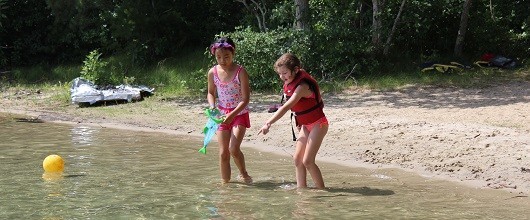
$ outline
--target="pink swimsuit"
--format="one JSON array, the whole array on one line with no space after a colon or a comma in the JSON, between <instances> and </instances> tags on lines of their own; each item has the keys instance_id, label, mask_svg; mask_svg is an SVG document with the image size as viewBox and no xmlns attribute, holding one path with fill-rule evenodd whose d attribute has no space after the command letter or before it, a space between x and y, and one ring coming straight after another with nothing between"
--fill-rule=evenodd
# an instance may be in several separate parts
<instances>
[{"instance_id":1,"label":"pink swimsuit","mask_svg":"<svg viewBox=\"0 0 530 220\"><path fill-rule=\"evenodd\" d=\"M216 65L214 68L214 77L213 79L217 89L218 101L218 108L223 114L227 114L234 110L241 101L243 101L243 98L241 94L241 84L239 80L239 74L242 69L240 65L233 79L228 82L222 82L219 78ZM218 130L230 130L233 126L242 125L248 128L250 127L250 121L248 112L248 106L246 106L234 119L231 124L221 124Z\"/></svg>"},{"instance_id":2,"label":"pink swimsuit","mask_svg":"<svg viewBox=\"0 0 530 220\"><path fill-rule=\"evenodd\" d=\"M241 85L239 79L239 74L242 68L240 65L233 79L228 82L222 82L219 78L216 65L214 68L214 83L217 87L218 103L218 108L225 114L231 111L236 108L239 103L243 100L241 93ZM244 107L246 108L237 115L241 115L248 112L248 107Z\"/></svg>"}]
</instances>

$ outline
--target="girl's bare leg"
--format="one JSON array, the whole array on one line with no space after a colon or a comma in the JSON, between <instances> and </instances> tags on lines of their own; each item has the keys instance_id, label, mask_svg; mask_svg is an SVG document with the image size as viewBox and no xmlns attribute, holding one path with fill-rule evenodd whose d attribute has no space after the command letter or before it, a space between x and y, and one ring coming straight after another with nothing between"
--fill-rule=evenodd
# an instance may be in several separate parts
<instances>
[{"instance_id":1,"label":"girl's bare leg","mask_svg":"<svg viewBox=\"0 0 530 220\"><path fill-rule=\"evenodd\" d=\"M322 175L320 170L318 166L316 165L315 160L316 156L324 138L327 133L329 125L325 124L321 126L318 125L314 126L312 130L309 134L308 140L307 141L305 153L303 157L303 164L310 174L314 183L316 188L320 189L324 189L325 187Z\"/></svg>"},{"instance_id":2,"label":"girl's bare leg","mask_svg":"<svg viewBox=\"0 0 530 220\"><path fill-rule=\"evenodd\" d=\"M231 177L230 156L229 148L230 136L230 131L218 131L217 134L218 134L219 150L219 158L220 170L221 176L223 183L227 183L230 181Z\"/></svg>"},{"instance_id":3,"label":"girl's bare leg","mask_svg":"<svg viewBox=\"0 0 530 220\"><path fill-rule=\"evenodd\" d=\"M241 150L241 144L244 137L246 131L246 127L241 125L233 128L231 133L230 142L230 153L234 159L234 161L240 172L240 175L246 183L250 183L252 182L252 178L248 175L246 168L244 156L243 152Z\"/></svg>"},{"instance_id":4,"label":"girl's bare leg","mask_svg":"<svg viewBox=\"0 0 530 220\"><path fill-rule=\"evenodd\" d=\"M298 140L297 138L295 152L293 156L294 164L295 164L296 174L297 187L300 188L307 188L306 177L307 173L305 165L303 164L303 160L305 153L306 149L307 137L309 133L307 129L303 128L302 128L299 133Z\"/></svg>"}]
</instances>

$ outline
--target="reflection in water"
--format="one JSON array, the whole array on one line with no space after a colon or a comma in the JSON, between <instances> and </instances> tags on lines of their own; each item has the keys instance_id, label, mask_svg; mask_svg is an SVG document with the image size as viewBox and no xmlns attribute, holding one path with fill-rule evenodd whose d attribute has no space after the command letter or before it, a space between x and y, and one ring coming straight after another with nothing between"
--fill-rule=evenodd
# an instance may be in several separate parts
<instances>
[{"instance_id":1,"label":"reflection in water","mask_svg":"<svg viewBox=\"0 0 530 220\"><path fill-rule=\"evenodd\" d=\"M42 177L44 181L44 187L48 197L54 197L63 196L62 181L64 177L62 172L45 172L42 176Z\"/></svg>"},{"instance_id":2,"label":"reflection in water","mask_svg":"<svg viewBox=\"0 0 530 220\"><path fill-rule=\"evenodd\" d=\"M295 201L294 208L292 212L292 217L296 219L305 219L309 218L314 215L311 214L312 211L316 211L318 210L313 210L310 208L312 203L311 198L309 198L303 195L303 193L299 193Z\"/></svg>"},{"instance_id":3,"label":"reflection in water","mask_svg":"<svg viewBox=\"0 0 530 220\"><path fill-rule=\"evenodd\" d=\"M42 176L43 179L47 182L52 182L52 183L56 182L60 182L64 177L63 173L61 172L44 172Z\"/></svg>"},{"instance_id":4,"label":"reflection in water","mask_svg":"<svg viewBox=\"0 0 530 220\"><path fill-rule=\"evenodd\" d=\"M94 137L97 133L99 130L92 127L84 126L81 125L77 126L73 126L71 129L72 144L77 147L88 146L92 145L94 141L93 142Z\"/></svg>"},{"instance_id":5,"label":"reflection in water","mask_svg":"<svg viewBox=\"0 0 530 220\"><path fill-rule=\"evenodd\" d=\"M372 170L348 168L321 162L321 169L327 181L328 188L324 190L296 189L295 179L290 158L244 149L248 168L253 174L255 184L249 185L235 182L224 185L219 183L217 150L204 156L196 151L202 139L183 136L115 130L93 127L60 125L45 123L18 123L12 120L1 120L0 131L0 152L0 188L3 194L0 198L0 216L4 219L323 219L504 219L529 219L530 202L528 197L515 197L503 191L473 189L450 183L424 178L395 170ZM65 160L65 170L61 176L51 176L42 173L42 158L53 153L61 154Z\"/></svg>"},{"instance_id":6,"label":"reflection in water","mask_svg":"<svg viewBox=\"0 0 530 220\"><path fill-rule=\"evenodd\" d=\"M72 126L70 130L71 142L74 148L79 149L79 153L74 155L69 155L69 161L71 161L71 166L77 166L86 168L92 166L91 162L94 156L94 152L87 147L97 144L95 139L100 130L100 129L96 127L92 127L81 125L75 125L77 126ZM86 171L80 171L84 173Z\"/></svg>"}]
</instances>

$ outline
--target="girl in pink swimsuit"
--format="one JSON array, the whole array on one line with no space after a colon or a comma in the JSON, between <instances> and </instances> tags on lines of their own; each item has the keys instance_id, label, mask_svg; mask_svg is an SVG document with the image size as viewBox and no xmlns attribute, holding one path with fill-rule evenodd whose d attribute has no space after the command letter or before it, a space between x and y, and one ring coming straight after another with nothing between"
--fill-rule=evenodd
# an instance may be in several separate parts
<instances>
[{"instance_id":1,"label":"girl in pink swimsuit","mask_svg":"<svg viewBox=\"0 0 530 220\"><path fill-rule=\"evenodd\" d=\"M225 117L224 121L219 127L217 134L219 145L219 157L220 171L223 183L229 183L231 176L230 157L232 157L239 171L239 179L247 183L252 183L252 178L248 174L246 169L244 155L241 150L241 144L247 128L250 128L250 123L248 106L250 93L249 78L248 74L243 67L234 63L235 45L233 41L229 38L222 37L216 40L210 47L210 51L215 57L218 64L211 68L208 72L208 91L207 98L210 108L217 108L222 112Z\"/></svg>"}]
</instances>

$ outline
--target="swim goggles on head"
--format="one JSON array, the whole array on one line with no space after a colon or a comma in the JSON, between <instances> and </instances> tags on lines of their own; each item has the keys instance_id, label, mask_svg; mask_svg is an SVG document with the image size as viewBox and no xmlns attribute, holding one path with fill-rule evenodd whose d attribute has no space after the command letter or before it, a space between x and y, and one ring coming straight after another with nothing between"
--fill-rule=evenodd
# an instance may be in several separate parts
<instances>
[{"instance_id":1,"label":"swim goggles on head","mask_svg":"<svg viewBox=\"0 0 530 220\"><path fill-rule=\"evenodd\" d=\"M210 47L210 52L213 54L215 54L215 50L219 48L230 48L228 49L234 50L234 47L228 43L227 42L224 42L220 43L216 43L212 44L211 49Z\"/></svg>"}]
</instances>

